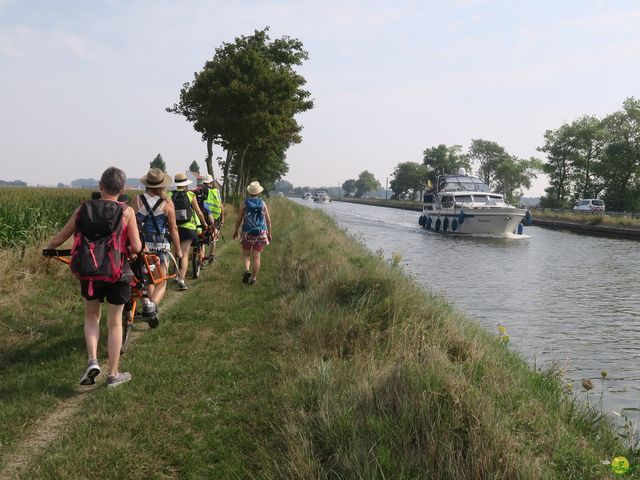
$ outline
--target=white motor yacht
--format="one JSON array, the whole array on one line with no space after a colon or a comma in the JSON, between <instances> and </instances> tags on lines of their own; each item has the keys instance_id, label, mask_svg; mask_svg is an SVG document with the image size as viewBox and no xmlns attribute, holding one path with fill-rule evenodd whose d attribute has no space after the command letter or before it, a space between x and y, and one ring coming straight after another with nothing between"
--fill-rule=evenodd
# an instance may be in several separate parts
<instances>
[{"instance_id":1,"label":"white motor yacht","mask_svg":"<svg viewBox=\"0 0 640 480\"><path fill-rule=\"evenodd\" d=\"M465 169L460 168L457 175L447 175L439 176L437 181L436 190L425 194L423 200L423 212L419 219L419 224L425 229L443 233L468 234L476 234L506 236L517 233L522 234L522 223L530 224L531 214L525 209L518 208L505 202L503 195L490 192L489 187L479 178L466 175Z\"/></svg>"},{"instance_id":2,"label":"white motor yacht","mask_svg":"<svg viewBox=\"0 0 640 480\"><path fill-rule=\"evenodd\" d=\"M314 202L321 203L329 203L331 200L328 191L324 189L318 189L316 190L315 190L313 198Z\"/></svg>"}]
</instances>

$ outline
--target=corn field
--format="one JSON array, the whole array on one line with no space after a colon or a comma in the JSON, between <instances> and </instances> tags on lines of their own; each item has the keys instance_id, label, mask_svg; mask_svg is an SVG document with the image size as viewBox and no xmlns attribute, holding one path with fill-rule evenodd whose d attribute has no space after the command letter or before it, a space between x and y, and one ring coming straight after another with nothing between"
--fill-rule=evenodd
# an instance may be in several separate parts
<instances>
[{"instance_id":1,"label":"corn field","mask_svg":"<svg viewBox=\"0 0 640 480\"><path fill-rule=\"evenodd\" d=\"M42 241L64 225L73 211L82 201L90 198L91 191L79 189L33 188L1 187L0 192L0 248L20 246L37 241Z\"/></svg>"}]
</instances>

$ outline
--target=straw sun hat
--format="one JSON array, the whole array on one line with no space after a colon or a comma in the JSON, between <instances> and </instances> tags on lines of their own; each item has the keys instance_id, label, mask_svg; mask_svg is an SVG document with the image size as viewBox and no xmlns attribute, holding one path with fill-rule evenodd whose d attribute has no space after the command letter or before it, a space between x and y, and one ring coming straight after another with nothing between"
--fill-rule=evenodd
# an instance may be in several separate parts
<instances>
[{"instance_id":1,"label":"straw sun hat","mask_svg":"<svg viewBox=\"0 0 640 480\"><path fill-rule=\"evenodd\" d=\"M258 181L253 181L255 182L251 182L247 187L247 190L249 194L253 195L257 195L261 193L264 189L259 183Z\"/></svg>"},{"instance_id":2,"label":"straw sun hat","mask_svg":"<svg viewBox=\"0 0 640 480\"><path fill-rule=\"evenodd\" d=\"M139 179L142 184L147 187L152 188L163 188L168 186L172 184L172 180L171 176L165 173L161 170L157 168L151 168L146 175Z\"/></svg>"},{"instance_id":3,"label":"straw sun hat","mask_svg":"<svg viewBox=\"0 0 640 480\"><path fill-rule=\"evenodd\" d=\"M189 185L193 182L187 178L186 174L182 173L177 173L174 178L174 183L176 187L185 186Z\"/></svg>"}]
</instances>

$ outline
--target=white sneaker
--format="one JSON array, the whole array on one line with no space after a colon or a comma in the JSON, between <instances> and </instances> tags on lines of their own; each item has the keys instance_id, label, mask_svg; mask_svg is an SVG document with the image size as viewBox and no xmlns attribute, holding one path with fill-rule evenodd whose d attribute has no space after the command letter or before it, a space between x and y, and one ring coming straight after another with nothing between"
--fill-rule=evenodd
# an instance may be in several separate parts
<instances>
[{"instance_id":1,"label":"white sneaker","mask_svg":"<svg viewBox=\"0 0 640 480\"><path fill-rule=\"evenodd\" d=\"M99 365L96 359L90 359L88 363L84 373L79 381L80 385L95 385L95 378L100 374L101 370Z\"/></svg>"}]
</instances>

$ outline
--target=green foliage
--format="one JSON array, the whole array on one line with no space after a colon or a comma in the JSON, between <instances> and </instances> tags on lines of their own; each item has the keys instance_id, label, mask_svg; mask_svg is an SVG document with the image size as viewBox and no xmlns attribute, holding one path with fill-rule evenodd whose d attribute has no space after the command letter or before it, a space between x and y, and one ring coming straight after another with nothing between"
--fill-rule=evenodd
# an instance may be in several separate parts
<instances>
[{"instance_id":1,"label":"green foliage","mask_svg":"<svg viewBox=\"0 0 640 480\"><path fill-rule=\"evenodd\" d=\"M167 172L167 168L165 162L162 157L160 153L158 153L154 160L150 162L150 168L157 168L161 170L166 173Z\"/></svg>"},{"instance_id":2,"label":"green foliage","mask_svg":"<svg viewBox=\"0 0 640 480\"><path fill-rule=\"evenodd\" d=\"M275 191L286 193L287 193L293 190L293 185L292 183L285 180L280 180L276 182L275 183L274 187Z\"/></svg>"},{"instance_id":3,"label":"green foliage","mask_svg":"<svg viewBox=\"0 0 640 480\"><path fill-rule=\"evenodd\" d=\"M481 139L473 139L469 151L469 158L473 161L479 162L478 174L492 190L496 190L495 179L498 170L503 162L508 161L510 156L503 147L495 142Z\"/></svg>"},{"instance_id":4,"label":"green foliage","mask_svg":"<svg viewBox=\"0 0 640 480\"><path fill-rule=\"evenodd\" d=\"M380 183L371 172L366 170L361 172L358 178L355 183L356 187L356 191L355 196L359 198L364 196L368 192L376 190L381 187Z\"/></svg>"},{"instance_id":5,"label":"green foliage","mask_svg":"<svg viewBox=\"0 0 640 480\"><path fill-rule=\"evenodd\" d=\"M603 121L606 138L603 161L600 169L603 179L605 193L604 197L608 208L615 211L634 210L640 208L640 100L629 98L624 101L622 110L607 116Z\"/></svg>"},{"instance_id":6,"label":"green foliage","mask_svg":"<svg viewBox=\"0 0 640 480\"><path fill-rule=\"evenodd\" d=\"M274 182L287 172L285 153L290 145L301 141L300 128L294 116L313 107L313 102L309 99L310 93L302 88L307 81L293 69L307 59L308 55L299 40L285 37L271 41L266 29L256 30L253 35L237 37L233 43L223 43L216 51L213 59L207 62L191 83L184 84L180 94L180 101L166 111L183 115L208 144L207 167L211 174L212 143L218 144L229 152L223 164L223 173L226 189L232 176L239 192L253 178L265 183Z\"/></svg>"},{"instance_id":7,"label":"green foliage","mask_svg":"<svg viewBox=\"0 0 640 480\"><path fill-rule=\"evenodd\" d=\"M398 199L403 199L416 200L417 196L426 188L427 170L427 165L411 162L402 162L396 166L393 173L394 177L390 183L390 187L393 192L393 198Z\"/></svg>"},{"instance_id":8,"label":"green foliage","mask_svg":"<svg viewBox=\"0 0 640 480\"><path fill-rule=\"evenodd\" d=\"M349 179L344 182L343 183L341 187L345 193L346 196L353 196L357 191L356 179Z\"/></svg>"},{"instance_id":9,"label":"green foliage","mask_svg":"<svg viewBox=\"0 0 640 480\"><path fill-rule=\"evenodd\" d=\"M435 184L438 176L456 174L459 168L464 168L468 171L472 170L468 155L462 153L462 145L457 145L449 146L441 144L437 146L425 149L423 153L423 163L427 169L427 179L433 184Z\"/></svg>"},{"instance_id":10,"label":"green foliage","mask_svg":"<svg viewBox=\"0 0 640 480\"><path fill-rule=\"evenodd\" d=\"M516 202L522 195L522 188L531 188L531 180L537 177L537 173L543 170L543 162L533 157L527 160L521 159L508 153L505 148L495 142L481 139L473 139L469 151L469 159L479 163L478 175L482 178L492 191L504 193L508 202Z\"/></svg>"},{"instance_id":11,"label":"green foliage","mask_svg":"<svg viewBox=\"0 0 640 480\"><path fill-rule=\"evenodd\" d=\"M619 211L640 209L640 102L632 97L625 100L621 110L600 119L594 116L583 116L570 123L565 123L555 130L547 130L544 136L545 144L537 149L548 156L543 170L549 176L549 187L545 190L546 194L541 200L541 206L551 208L568 208L579 198L593 198L603 196L609 209Z\"/></svg>"}]
</instances>

